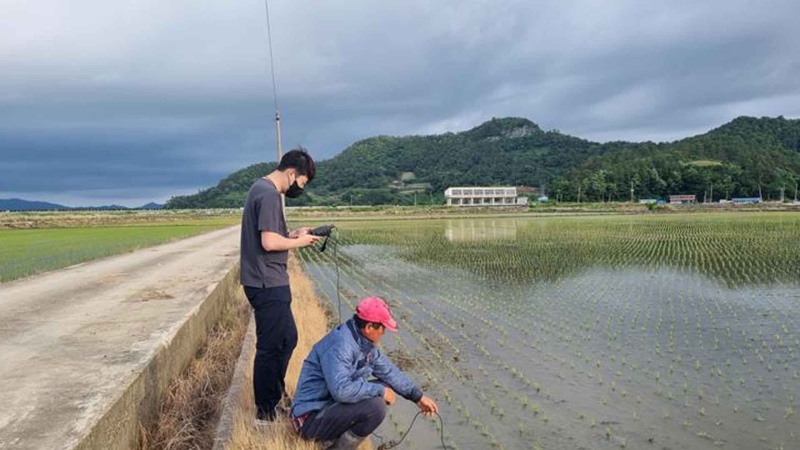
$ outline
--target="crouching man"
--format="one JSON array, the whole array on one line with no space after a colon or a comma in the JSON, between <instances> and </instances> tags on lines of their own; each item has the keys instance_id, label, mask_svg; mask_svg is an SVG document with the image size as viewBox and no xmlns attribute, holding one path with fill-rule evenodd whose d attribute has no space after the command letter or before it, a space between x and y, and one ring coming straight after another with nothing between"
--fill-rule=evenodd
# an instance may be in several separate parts
<instances>
[{"instance_id":1,"label":"crouching man","mask_svg":"<svg viewBox=\"0 0 800 450\"><path fill-rule=\"evenodd\" d=\"M368 297L359 302L354 317L335 328L314 346L303 364L291 416L296 429L304 438L331 443L328 449L354 449L381 424L386 414L387 405L393 404L397 393L416 404L425 415L430 416L438 412L437 404L421 392L404 373L397 368L377 347L386 329L397 331L396 322L391 316L389 308L383 300L377 297ZM377 381L367 381L372 375Z\"/></svg>"}]
</instances>

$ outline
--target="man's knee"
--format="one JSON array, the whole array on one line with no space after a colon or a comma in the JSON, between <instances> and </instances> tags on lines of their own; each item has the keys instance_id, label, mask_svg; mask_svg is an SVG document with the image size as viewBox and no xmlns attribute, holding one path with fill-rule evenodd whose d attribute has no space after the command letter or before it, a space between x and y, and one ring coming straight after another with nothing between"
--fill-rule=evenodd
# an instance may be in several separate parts
<instances>
[{"instance_id":1,"label":"man's knee","mask_svg":"<svg viewBox=\"0 0 800 450\"><path fill-rule=\"evenodd\" d=\"M374 397L368 400L368 408L371 414L377 417L378 415L382 419L384 418L387 412L387 406L385 402L382 397Z\"/></svg>"},{"instance_id":2,"label":"man's knee","mask_svg":"<svg viewBox=\"0 0 800 450\"><path fill-rule=\"evenodd\" d=\"M357 430L353 430L364 437L379 427L386 415L387 411L387 407L383 399L379 397L375 397L364 401L365 403L361 419L361 423Z\"/></svg>"}]
</instances>

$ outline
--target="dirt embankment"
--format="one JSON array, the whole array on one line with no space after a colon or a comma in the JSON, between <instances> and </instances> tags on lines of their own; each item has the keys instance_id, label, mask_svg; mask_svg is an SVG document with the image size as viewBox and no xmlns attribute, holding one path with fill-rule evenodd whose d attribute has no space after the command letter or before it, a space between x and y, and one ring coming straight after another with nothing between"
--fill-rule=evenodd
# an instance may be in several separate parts
<instances>
[{"instance_id":1,"label":"dirt embankment","mask_svg":"<svg viewBox=\"0 0 800 450\"><path fill-rule=\"evenodd\" d=\"M238 402L233 412L232 428L230 432L230 443L219 446L229 450L279 450L286 449L309 450L321 450L321 445L301 439L290 426L288 420L282 420L275 426L267 430L256 429L253 424L255 413L252 388L252 368L254 349L255 339L250 339L249 347L242 350L244 357L239 359L244 362L243 367L237 367L237 371L243 371L243 380ZM293 253L289 262L289 271L292 290L292 309L298 329L298 343L290 361L286 378L286 390L292 397L295 392L302 364L314 344L324 336L334 322L332 317L314 290L313 283L306 273L299 259ZM360 446L358 450L373 450L372 442L366 441Z\"/></svg>"}]
</instances>

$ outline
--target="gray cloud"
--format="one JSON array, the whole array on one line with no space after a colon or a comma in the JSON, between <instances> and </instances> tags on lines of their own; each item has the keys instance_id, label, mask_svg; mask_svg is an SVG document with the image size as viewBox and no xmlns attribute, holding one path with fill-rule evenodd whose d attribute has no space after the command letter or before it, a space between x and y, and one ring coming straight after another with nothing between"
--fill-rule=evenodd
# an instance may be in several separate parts
<instances>
[{"instance_id":1,"label":"gray cloud","mask_svg":"<svg viewBox=\"0 0 800 450\"><path fill-rule=\"evenodd\" d=\"M465 130L493 116L525 116L548 128L595 140L671 140L705 131L742 114L800 117L800 53L796 50L793 25L800 12L797 1L777 0L766 6L738 0L688 1L436 1L409 0L404 2L272 0L271 8L279 100L284 122L284 147L303 143L319 158L331 157L356 140L377 134L418 134ZM260 0L191 2L177 1L102 2L98 0L25 2L3 0L0 29L0 197L17 196L87 205L103 201L134 205L208 187L232 171L255 162L274 159L273 99L267 59L264 5Z\"/></svg>"}]
</instances>

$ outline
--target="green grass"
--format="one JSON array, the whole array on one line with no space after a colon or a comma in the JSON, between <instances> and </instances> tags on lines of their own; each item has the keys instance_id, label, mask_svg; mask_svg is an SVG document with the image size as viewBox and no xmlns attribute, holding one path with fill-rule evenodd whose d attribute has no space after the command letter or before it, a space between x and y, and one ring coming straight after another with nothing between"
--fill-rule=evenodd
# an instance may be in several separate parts
<instances>
[{"instance_id":1,"label":"green grass","mask_svg":"<svg viewBox=\"0 0 800 450\"><path fill-rule=\"evenodd\" d=\"M184 223L149 225L35 229L20 229L0 230L0 283L112 255L191 236L221 228L236 223L232 218L215 218L204 220L188 221Z\"/></svg>"}]
</instances>

